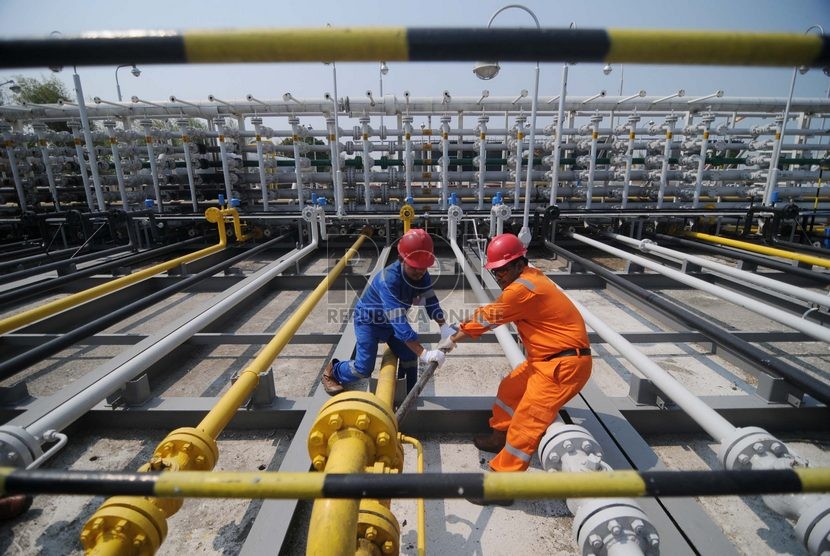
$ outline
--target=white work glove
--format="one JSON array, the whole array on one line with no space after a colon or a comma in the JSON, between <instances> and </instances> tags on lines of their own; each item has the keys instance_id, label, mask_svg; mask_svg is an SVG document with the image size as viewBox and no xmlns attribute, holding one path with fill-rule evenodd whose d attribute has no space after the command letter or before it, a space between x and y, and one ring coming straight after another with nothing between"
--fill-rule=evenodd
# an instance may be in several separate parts
<instances>
[{"instance_id":1,"label":"white work glove","mask_svg":"<svg viewBox=\"0 0 830 556\"><path fill-rule=\"evenodd\" d=\"M446 354L451 352L458 345L452 340L452 336L448 336L440 341L437 345L436 349Z\"/></svg>"},{"instance_id":2,"label":"white work glove","mask_svg":"<svg viewBox=\"0 0 830 556\"><path fill-rule=\"evenodd\" d=\"M458 332L458 324L449 324L445 323L440 325L440 332L442 341L448 338Z\"/></svg>"},{"instance_id":3,"label":"white work glove","mask_svg":"<svg viewBox=\"0 0 830 556\"><path fill-rule=\"evenodd\" d=\"M428 364L433 362L437 363L437 368L441 367L445 360L445 355L443 351L437 350L424 350L421 354L419 358L422 363Z\"/></svg>"}]
</instances>

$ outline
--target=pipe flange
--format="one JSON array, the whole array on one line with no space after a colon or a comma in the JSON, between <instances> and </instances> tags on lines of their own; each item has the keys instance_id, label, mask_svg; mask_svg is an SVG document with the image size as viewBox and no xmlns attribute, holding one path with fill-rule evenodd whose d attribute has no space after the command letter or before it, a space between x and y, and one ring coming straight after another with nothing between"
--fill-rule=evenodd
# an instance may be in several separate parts
<instances>
[{"instance_id":1,"label":"pipe flange","mask_svg":"<svg viewBox=\"0 0 830 556\"><path fill-rule=\"evenodd\" d=\"M79 539L87 554L103 543L111 543L115 539L120 540L122 551L134 554L155 554L166 537L168 529L164 512L148 498L132 497L114 497L109 499L91 516L82 529Z\"/></svg>"},{"instance_id":2,"label":"pipe flange","mask_svg":"<svg viewBox=\"0 0 830 556\"><path fill-rule=\"evenodd\" d=\"M549 427L542 440L538 451L541 464L545 470L562 470L562 461L569 455L575 455L579 450L588 456L593 456L601 461L602 449L587 429L577 425L571 425L555 422Z\"/></svg>"},{"instance_id":3,"label":"pipe flange","mask_svg":"<svg viewBox=\"0 0 830 556\"><path fill-rule=\"evenodd\" d=\"M359 506L358 521L358 539L365 539L380 549L383 554L399 554L400 530L397 520L392 512L385 506L376 500L372 499L361 499Z\"/></svg>"},{"instance_id":4,"label":"pipe flange","mask_svg":"<svg viewBox=\"0 0 830 556\"><path fill-rule=\"evenodd\" d=\"M310 206L305 206L302 210L301 214L304 221L310 223L316 221L316 211L314 207Z\"/></svg>"},{"instance_id":5,"label":"pipe flange","mask_svg":"<svg viewBox=\"0 0 830 556\"><path fill-rule=\"evenodd\" d=\"M156 447L150 463L139 470L158 471L165 470L182 471L208 471L213 469L218 459L218 448L214 439L204 432L194 428L187 427L174 430Z\"/></svg>"},{"instance_id":6,"label":"pipe flange","mask_svg":"<svg viewBox=\"0 0 830 556\"><path fill-rule=\"evenodd\" d=\"M410 221L414 218L415 214L414 207L408 204L404 204L401 208L399 212L399 216L401 220L406 221Z\"/></svg>"},{"instance_id":7,"label":"pipe flange","mask_svg":"<svg viewBox=\"0 0 830 556\"><path fill-rule=\"evenodd\" d=\"M506 219L510 218L512 213L511 209L508 205L502 204L500 205L495 205L492 210L497 218Z\"/></svg>"},{"instance_id":8,"label":"pipe flange","mask_svg":"<svg viewBox=\"0 0 830 556\"><path fill-rule=\"evenodd\" d=\"M612 547L625 544L636 544L645 556L659 555L659 536L656 529L650 522L647 516L635 501L630 499L591 499L582 503L574 516L573 532L584 555L604 556L612 552Z\"/></svg>"},{"instance_id":9,"label":"pipe flange","mask_svg":"<svg viewBox=\"0 0 830 556\"><path fill-rule=\"evenodd\" d=\"M32 462L43 454L39 441L30 433L24 428L11 425L5 425L0 428L0 466L6 467L27 468Z\"/></svg>"},{"instance_id":10,"label":"pipe flange","mask_svg":"<svg viewBox=\"0 0 830 556\"><path fill-rule=\"evenodd\" d=\"M780 441L763 429L758 427L743 427L735 430L731 437L727 437L721 444L718 456L725 470L748 470L753 468L752 459L756 457L771 454L778 458L792 458L792 456L784 443Z\"/></svg>"},{"instance_id":11,"label":"pipe flange","mask_svg":"<svg viewBox=\"0 0 830 556\"><path fill-rule=\"evenodd\" d=\"M830 496L820 496L818 501L810 506L804 511L800 515L794 529L796 534L807 549L809 554L824 554L830 551Z\"/></svg>"},{"instance_id":12,"label":"pipe flange","mask_svg":"<svg viewBox=\"0 0 830 556\"><path fill-rule=\"evenodd\" d=\"M328 457L331 437L342 429L354 429L365 434L374 448L374 453L369 455L369 463L381 462L393 469L401 469L403 464L403 453L401 445L397 440L397 425L394 417L375 395L366 392L350 391L337 395L322 407L308 437L308 451L315 469L322 470Z\"/></svg>"},{"instance_id":13,"label":"pipe flange","mask_svg":"<svg viewBox=\"0 0 830 556\"><path fill-rule=\"evenodd\" d=\"M463 210L458 205L453 205L448 208L448 218L456 224L460 223L463 216Z\"/></svg>"}]
</instances>

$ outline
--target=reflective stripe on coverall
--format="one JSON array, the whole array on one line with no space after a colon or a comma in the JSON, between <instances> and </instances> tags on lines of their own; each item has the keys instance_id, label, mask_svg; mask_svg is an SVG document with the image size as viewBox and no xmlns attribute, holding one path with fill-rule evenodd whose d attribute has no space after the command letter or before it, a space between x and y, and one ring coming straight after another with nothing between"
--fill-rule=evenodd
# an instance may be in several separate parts
<instances>
[{"instance_id":1,"label":"reflective stripe on coverall","mask_svg":"<svg viewBox=\"0 0 830 556\"><path fill-rule=\"evenodd\" d=\"M590 376L592 361L590 356L570 356L544 361L547 356L569 349L588 348L589 343L584 321L576 308L557 286L538 269L527 267L516 280L507 286L495 302L477 309L470 320L459 327L466 334L476 338L504 323L514 322L527 352L527 361L516 367L500 384L490 423L493 429L507 432L507 444L489 464L494 471L522 471L528 468L530 460L547 428L556 418L559 409L581 390Z\"/></svg>"}]
</instances>

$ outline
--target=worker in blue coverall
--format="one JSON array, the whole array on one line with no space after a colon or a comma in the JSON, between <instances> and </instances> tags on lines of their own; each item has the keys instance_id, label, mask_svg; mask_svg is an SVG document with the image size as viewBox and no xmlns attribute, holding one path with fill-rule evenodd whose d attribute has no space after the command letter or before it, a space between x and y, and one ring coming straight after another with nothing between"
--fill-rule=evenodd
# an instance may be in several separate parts
<instances>
[{"instance_id":1,"label":"worker in blue coverall","mask_svg":"<svg viewBox=\"0 0 830 556\"><path fill-rule=\"evenodd\" d=\"M386 267L374 278L364 294L357 302L354 313L354 324L356 336L356 348L355 359L346 361L332 359L326 367L321 381L327 393L332 396L344 391L343 385L369 377L373 372L380 342L385 342L399 359L399 378L406 377L407 391L411 390L417 381L418 362L443 364L446 355L438 350L427 350L418 340L418 335L409 324L406 315L412 305L424 304L429 318L436 321L441 327L442 338L451 336L456 330L445 323L444 313L432 288L432 281L427 269L435 262L433 242L429 234L422 229L410 229L398 242L398 261Z\"/></svg>"}]
</instances>

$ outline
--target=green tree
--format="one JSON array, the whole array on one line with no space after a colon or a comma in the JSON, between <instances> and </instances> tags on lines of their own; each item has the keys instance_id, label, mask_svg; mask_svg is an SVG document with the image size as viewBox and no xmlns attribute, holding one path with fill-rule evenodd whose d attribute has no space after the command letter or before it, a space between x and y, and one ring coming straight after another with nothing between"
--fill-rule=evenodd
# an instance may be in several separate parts
<instances>
[{"instance_id":1,"label":"green tree","mask_svg":"<svg viewBox=\"0 0 830 556\"><path fill-rule=\"evenodd\" d=\"M47 78L43 77L39 79L20 76L15 76L15 80L22 90L14 95L14 100L18 103L26 102L40 104L54 104L61 100L66 101L70 100L69 92L65 84L54 75ZM55 131L70 131L69 126L64 122L46 122L47 127Z\"/></svg>"}]
</instances>

